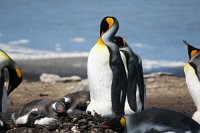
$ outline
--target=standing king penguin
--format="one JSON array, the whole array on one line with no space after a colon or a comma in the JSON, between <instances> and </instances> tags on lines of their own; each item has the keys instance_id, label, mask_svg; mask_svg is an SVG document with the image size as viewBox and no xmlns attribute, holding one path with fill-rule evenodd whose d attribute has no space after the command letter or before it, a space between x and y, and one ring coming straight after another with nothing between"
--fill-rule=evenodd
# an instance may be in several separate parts
<instances>
[{"instance_id":1,"label":"standing king penguin","mask_svg":"<svg viewBox=\"0 0 200 133\"><path fill-rule=\"evenodd\" d=\"M139 112L143 110L144 110L144 105L146 93L146 89L145 88L143 74L142 61L140 57L136 54L135 54L127 43L125 39L121 37L117 36L115 36L114 40L117 45L118 45L119 49L119 50L123 52L126 58L127 68L128 83L127 88L127 97L128 103L126 100L125 107L125 114L130 114L135 112Z\"/></svg>"},{"instance_id":2,"label":"standing king penguin","mask_svg":"<svg viewBox=\"0 0 200 133\"><path fill-rule=\"evenodd\" d=\"M22 73L20 67L7 55L4 51L0 50L0 71L1 69L0 78L0 112L6 112L7 106L7 96L21 83L22 79ZM6 88L4 85L4 80L5 82L4 75L4 70L5 66L8 70L9 74L9 83L7 91Z\"/></svg>"},{"instance_id":3,"label":"standing king penguin","mask_svg":"<svg viewBox=\"0 0 200 133\"><path fill-rule=\"evenodd\" d=\"M107 16L103 19L100 26L100 36L96 44L91 50L89 54L87 68L88 82L89 80L90 101L91 101L87 108L87 111L90 111L94 115L94 111L99 114L103 116L112 117L124 114L124 108L125 104L127 80L125 68L119 50L118 46L114 43L114 37L119 27L119 24L116 18Z\"/></svg>"},{"instance_id":4,"label":"standing king penguin","mask_svg":"<svg viewBox=\"0 0 200 133\"><path fill-rule=\"evenodd\" d=\"M188 52L189 60L184 67L185 76L187 85L192 98L197 109L198 110L194 113L192 118L199 123L200 123L200 49L196 48L192 46L188 43L185 40L184 42L186 45Z\"/></svg>"}]
</instances>

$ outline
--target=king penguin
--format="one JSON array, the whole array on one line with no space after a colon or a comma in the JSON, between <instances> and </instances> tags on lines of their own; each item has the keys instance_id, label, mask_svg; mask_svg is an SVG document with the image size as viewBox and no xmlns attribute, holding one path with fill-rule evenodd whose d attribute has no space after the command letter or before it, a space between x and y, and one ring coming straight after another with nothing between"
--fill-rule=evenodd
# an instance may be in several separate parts
<instances>
[{"instance_id":1,"label":"king penguin","mask_svg":"<svg viewBox=\"0 0 200 133\"><path fill-rule=\"evenodd\" d=\"M18 112L12 113L12 119L17 126L22 126L33 127L36 125L43 125L48 126L57 124L59 118L60 118L63 116L65 116L66 112L65 104L61 101L57 101L46 99L37 99L26 104L17 111Z\"/></svg>"},{"instance_id":2,"label":"king penguin","mask_svg":"<svg viewBox=\"0 0 200 133\"><path fill-rule=\"evenodd\" d=\"M129 115L120 116L113 119L104 124L99 126L100 127L105 128L109 128L119 132L128 133L199 133L200 131L200 126L197 122L181 113L175 111L164 109L158 109L154 108L152 109L148 109L141 112L137 112L133 114Z\"/></svg>"},{"instance_id":3,"label":"king penguin","mask_svg":"<svg viewBox=\"0 0 200 133\"><path fill-rule=\"evenodd\" d=\"M195 105L197 109L198 110L194 113L192 118L198 122L199 124L200 122L200 49L194 47L187 42L185 40L184 42L186 45L188 52L189 59L188 63L185 64L184 69L184 70L186 81L187 86Z\"/></svg>"},{"instance_id":4,"label":"king penguin","mask_svg":"<svg viewBox=\"0 0 200 133\"><path fill-rule=\"evenodd\" d=\"M127 80L125 68L119 50L118 46L114 43L114 37L119 28L119 24L117 19L113 17L108 16L103 19L100 26L100 36L97 42L93 47L90 52L89 54L87 68L87 72L89 85L90 97L90 103L88 106L86 111L90 111L93 115L95 112L105 117L112 117L124 114L124 108L125 104Z\"/></svg>"},{"instance_id":5,"label":"king penguin","mask_svg":"<svg viewBox=\"0 0 200 133\"><path fill-rule=\"evenodd\" d=\"M119 36L115 36L114 40L117 45L119 46L119 50L123 52L126 58L127 66L126 68L128 69L127 72L128 78L127 93L127 97L128 103L126 100L125 107L125 114L130 114L135 112L139 112L143 110L144 110L144 106L146 94L146 91L144 83L143 72L142 61L139 55L135 54L127 43L125 39Z\"/></svg>"},{"instance_id":6,"label":"king penguin","mask_svg":"<svg viewBox=\"0 0 200 133\"><path fill-rule=\"evenodd\" d=\"M84 110L85 112L88 105L90 102L90 96L88 91L77 91L79 92L70 93L62 97L60 100L61 101L65 104L67 112L67 114L78 114L83 112Z\"/></svg>"},{"instance_id":7,"label":"king penguin","mask_svg":"<svg viewBox=\"0 0 200 133\"><path fill-rule=\"evenodd\" d=\"M21 83L22 79L22 73L20 68L17 64L17 63L14 62L4 51L0 50L0 72L1 70L0 75L0 112L6 112L7 106L7 96ZM9 73L9 83L7 91L6 88L4 85L5 80L4 77L4 68L7 68Z\"/></svg>"}]
</instances>

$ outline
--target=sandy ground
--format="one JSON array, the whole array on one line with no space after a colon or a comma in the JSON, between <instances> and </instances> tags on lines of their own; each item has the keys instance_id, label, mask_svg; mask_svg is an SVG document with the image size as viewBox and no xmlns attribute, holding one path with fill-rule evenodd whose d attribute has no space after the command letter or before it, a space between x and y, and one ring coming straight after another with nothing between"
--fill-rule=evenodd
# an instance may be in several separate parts
<instances>
[{"instance_id":1,"label":"sandy ground","mask_svg":"<svg viewBox=\"0 0 200 133\"><path fill-rule=\"evenodd\" d=\"M160 108L165 108L178 111L184 113L189 116L193 115L192 114L196 109L189 93L184 78L179 78L174 76L168 75L159 74L156 74L152 75L146 75L145 78L145 83L147 92L146 107L147 108L157 107ZM11 94L8 99L8 112L12 112L17 110L18 109L24 104L33 100L38 99L44 98L51 99L57 99L67 94L67 93L74 92L81 90L87 90L87 83L86 81L78 82L73 82L61 83L61 82L53 84L48 83L43 83L39 81L35 82L25 81L23 81L21 85L15 90Z\"/></svg>"}]
</instances>

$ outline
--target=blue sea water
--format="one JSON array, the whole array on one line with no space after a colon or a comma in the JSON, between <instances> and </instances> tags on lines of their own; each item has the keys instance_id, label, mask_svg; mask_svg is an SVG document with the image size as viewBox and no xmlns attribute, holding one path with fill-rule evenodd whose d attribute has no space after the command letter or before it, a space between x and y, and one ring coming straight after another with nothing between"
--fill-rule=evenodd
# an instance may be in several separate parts
<instances>
[{"instance_id":1,"label":"blue sea water","mask_svg":"<svg viewBox=\"0 0 200 133\"><path fill-rule=\"evenodd\" d=\"M100 23L103 18L108 15L116 17L118 19L120 26L117 35L125 37L128 43L136 53L140 55L143 60L159 60L172 62L185 62L188 60L187 53L182 40L186 40L195 46L200 47L200 0L120 0L116 1L112 0L60 0L19 0L15 1L11 0L0 0L0 48L11 53L16 53L16 49L20 55L24 51L25 55L27 51L31 49L35 51L39 50L48 51L59 53L70 53L89 52L92 47L96 42L99 36ZM21 48L28 48L24 50L20 52ZM31 53L28 52L27 55Z\"/></svg>"}]
</instances>

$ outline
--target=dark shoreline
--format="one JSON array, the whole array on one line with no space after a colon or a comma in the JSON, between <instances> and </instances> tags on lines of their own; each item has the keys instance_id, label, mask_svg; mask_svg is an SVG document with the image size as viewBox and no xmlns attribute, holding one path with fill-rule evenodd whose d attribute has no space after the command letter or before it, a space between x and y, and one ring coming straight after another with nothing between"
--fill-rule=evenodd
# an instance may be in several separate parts
<instances>
[{"instance_id":1,"label":"dark shoreline","mask_svg":"<svg viewBox=\"0 0 200 133\"><path fill-rule=\"evenodd\" d=\"M23 79L29 81L38 81L41 74L43 73L56 74L62 76L71 76L75 75L79 76L84 79L87 78L87 57L83 56L84 57L77 57L59 58L39 59L20 60L16 60L16 61L20 66L22 70L23 74ZM178 77L184 77L183 67L161 67L159 68L154 68L151 70L146 70L144 69L144 74L147 74L157 72L161 72L170 73ZM145 64L143 64L143 69L144 67L145 69Z\"/></svg>"},{"instance_id":2,"label":"dark shoreline","mask_svg":"<svg viewBox=\"0 0 200 133\"><path fill-rule=\"evenodd\" d=\"M43 59L39 59L21 60L16 60L16 61L20 66L22 70L23 74L23 79L28 80L35 81L39 80L40 75L43 73L57 74L61 76L68 76L77 75L81 77L82 78L86 78L87 76L87 57L70 57L68 58L61 58Z\"/></svg>"}]
</instances>

